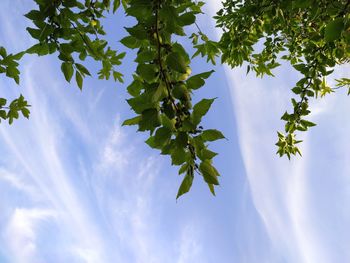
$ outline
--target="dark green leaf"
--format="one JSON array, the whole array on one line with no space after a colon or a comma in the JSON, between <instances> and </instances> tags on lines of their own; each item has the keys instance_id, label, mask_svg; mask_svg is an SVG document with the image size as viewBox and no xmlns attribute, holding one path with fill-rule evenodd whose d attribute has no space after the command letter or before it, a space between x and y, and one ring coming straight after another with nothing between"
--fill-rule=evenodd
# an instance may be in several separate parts
<instances>
[{"instance_id":1,"label":"dark green leaf","mask_svg":"<svg viewBox=\"0 0 350 263\"><path fill-rule=\"evenodd\" d=\"M185 150L182 148L181 148L176 147L171 150L172 165L179 165L183 164L186 160L187 156Z\"/></svg>"},{"instance_id":2,"label":"dark green leaf","mask_svg":"<svg viewBox=\"0 0 350 263\"><path fill-rule=\"evenodd\" d=\"M77 71L76 72L76 82L80 90L82 90L83 86L83 78L81 74Z\"/></svg>"},{"instance_id":3,"label":"dark green leaf","mask_svg":"<svg viewBox=\"0 0 350 263\"><path fill-rule=\"evenodd\" d=\"M123 38L120 42L125 46L131 49L134 49L140 47L140 41L134 37L132 36L128 36L124 38Z\"/></svg>"},{"instance_id":4,"label":"dark green leaf","mask_svg":"<svg viewBox=\"0 0 350 263\"><path fill-rule=\"evenodd\" d=\"M77 63L75 63L75 65L79 71L83 74L85 74L91 76L90 72L86 69L86 67L81 64Z\"/></svg>"},{"instance_id":5,"label":"dark green leaf","mask_svg":"<svg viewBox=\"0 0 350 263\"><path fill-rule=\"evenodd\" d=\"M336 19L328 23L325 29L325 34L324 36L326 41L329 42L339 39L344 28L344 22L343 18L336 18Z\"/></svg>"},{"instance_id":6,"label":"dark green leaf","mask_svg":"<svg viewBox=\"0 0 350 263\"><path fill-rule=\"evenodd\" d=\"M119 7L120 5L120 0L114 0L113 5L113 13L115 13Z\"/></svg>"},{"instance_id":7,"label":"dark green leaf","mask_svg":"<svg viewBox=\"0 0 350 263\"><path fill-rule=\"evenodd\" d=\"M144 79L148 82L151 83L155 81L157 77L157 67L153 64L139 64L136 71L139 75L140 77Z\"/></svg>"},{"instance_id":8,"label":"dark green leaf","mask_svg":"<svg viewBox=\"0 0 350 263\"><path fill-rule=\"evenodd\" d=\"M69 83L73 75L74 71L72 63L67 62L63 62L61 66L61 71L62 71L64 75L66 80L67 80Z\"/></svg>"},{"instance_id":9,"label":"dark green leaf","mask_svg":"<svg viewBox=\"0 0 350 263\"><path fill-rule=\"evenodd\" d=\"M191 25L191 24L195 23L196 19L196 16L191 12L189 12L184 14L179 17L180 24L183 26Z\"/></svg>"},{"instance_id":10,"label":"dark green leaf","mask_svg":"<svg viewBox=\"0 0 350 263\"><path fill-rule=\"evenodd\" d=\"M144 131L148 130L152 131L157 127L161 125L160 118L159 114L157 109L146 109L148 110L143 111L141 116L141 120L139 122L139 129L140 131Z\"/></svg>"}]
</instances>

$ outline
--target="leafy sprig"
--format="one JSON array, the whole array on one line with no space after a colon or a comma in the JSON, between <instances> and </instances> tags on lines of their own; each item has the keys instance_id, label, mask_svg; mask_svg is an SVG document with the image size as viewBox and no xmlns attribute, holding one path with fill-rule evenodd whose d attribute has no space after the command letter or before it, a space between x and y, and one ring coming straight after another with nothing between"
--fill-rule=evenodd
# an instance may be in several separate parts
<instances>
[{"instance_id":1,"label":"leafy sprig","mask_svg":"<svg viewBox=\"0 0 350 263\"><path fill-rule=\"evenodd\" d=\"M138 63L133 82L127 88L132 97L127 101L137 116L125 121L123 125L137 125L139 131L149 131L150 135L146 142L150 147L161 150L161 154L170 156L173 165L180 166L178 174L185 174L177 194L177 198L186 193L190 190L196 172L203 176L204 181L208 184L210 191L215 194L214 186L219 184L218 179L219 174L213 165L212 160L217 154L208 149L208 142L224 138L221 132L214 130L204 130L200 123L202 118L208 111L215 99L204 99L192 106L192 93L203 86L206 80L214 71L206 72L191 76L192 72L190 65L191 60L188 54L180 43L174 40L174 36L187 36L183 27L195 25L197 15L201 13L202 2L163 0L132 0L127 3L126 13L136 18L137 22L133 27L127 29L129 35L120 41L129 48L138 49L135 62ZM202 54L207 56L211 60L212 52L206 52ZM203 42L210 41L204 38Z\"/></svg>"}]
</instances>

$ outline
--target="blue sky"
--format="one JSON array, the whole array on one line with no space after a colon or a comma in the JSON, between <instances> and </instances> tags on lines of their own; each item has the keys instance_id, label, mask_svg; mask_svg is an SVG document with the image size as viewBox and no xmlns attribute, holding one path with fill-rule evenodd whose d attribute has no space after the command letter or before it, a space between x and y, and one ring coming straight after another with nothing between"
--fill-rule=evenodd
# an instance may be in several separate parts
<instances>
[{"instance_id":1,"label":"blue sky","mask_svg":"<svg viewBox=\"0 0 350 263\"><path fill-rule=\"evenodd\" d=\"M290 88L298 77L289 67L284 66L276 72L277 78L256 79L254 75L245 76L245 69L231 70L223 66L216 66L216 72L198 96L219 97L204 123L205 127L219 128L229 140L215 143L211 147L220 152L216 163L222 175L220 187L214 199L200 178L196 178L192 191L176 202L175 197L181 179L168 160L144 144L145 134L136 133L134 127L121 127L121 122L132 115L125 100L127 96L124 85L98 80L94 78L86 79L84 91L80 92L74 84L68 85L59 71L60 66L55 56L38 58L33 56L23 59L21 86L16 86L12 81L2 77L0 81L3 96L11 98L23 93L33 106L30 120L18 120L11 126L1 123L0 131L0 263L77 262L183 263L196 262L204 263L307 262L349 262L350 222L350 181L349 122L350 106L343 90L312 104L312 119L319 125L303 136L303 158L296 158L290 161L275 156L276 130L281 129L283 124L279 119L282 113L290 107ZM3 0L0 4L0 43L13 52L22 50L33 43L24 29L30 24L21 16L31 8L31 1L17 0ZM207 14L202 16L200 23L214 38L219 34L209 22L219 5L211 1L206 8ZM111 40L123 49L117 42L124 35L120 20L106 20ZM127 75L134 70L133 54L129 54L120 70L126 74L126 84L131 78ZM193 65L194 74L211 68L198 59ZM336 75L344 76L349 68L337 69Z\"/></svg>"}]
</instances>

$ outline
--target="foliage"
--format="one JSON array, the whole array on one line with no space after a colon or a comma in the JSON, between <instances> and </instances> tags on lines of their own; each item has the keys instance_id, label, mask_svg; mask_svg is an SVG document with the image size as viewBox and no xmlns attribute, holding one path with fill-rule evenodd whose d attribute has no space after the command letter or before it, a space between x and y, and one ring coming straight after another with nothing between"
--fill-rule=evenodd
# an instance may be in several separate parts
<instances>
[{"instance_id":1,"label":"foliage","mask_svg":"<svg viewBox=\"0 0 350 263\"><path fill-rule=\"evenodd\" d=\"M0 98L0 123L1 119L8 120L9 124L12 124L13 120L19 118L19 113L21 113L24 117L28 118L30 112L28 103L21 94L19 97L8 104L6 98ZM24 53L22 52L18 54L12 55L14 54L8 54L4 47L0 47L0 73L4 73L8 77L14 79L17 84L19 84L19 76L20 72L18 69L19 65L17 61L22 57Z\"/></svg>"},{"instance_id":2,"label":"foliage","mask_svg":"<svg viewBox=\"0 0 350 263\"><path fill-rule=\"evenodd\" d=\"M218 27L222 28L224 32L220 41L220 45L222 52L222 62L227 63L233 67L240 66L245 62L247 63L247 71L254 70L258 76L266 75L273 75L272 70L280 65L279 61L283 60L289 62L302 76L292 89L293 93L297 95L298 99L292 99L293 109L291 113L285 112L281 119L285 121L285 134L278 132L277 153L281 156L286 154L289 159L292 154L301 154L297 146L301 141L296 140L296 131L305 131L316 125L304 118L310 114L309 101L312 98L322 97L334 91L327 83L335 66L349 62L350 46L350 0L299 0L295 1L289 0L266 0L260 1L226 0L216 17ZM350 80L345 78L338 81L338 87L349 87ZM256 45L262 46L262 51L257 51Z\"/></svg>"},{"instance_id":3,"label":"foliage","mask_svg":"<svg viewBox=\"0 0 350 263\"><path fill-rule=\"evenodd\" d=\"M123 82L123 75L117 69L125 55L112 48L106 40L102 20L108 12L115 12L122 7L127 15L133 18L136 24L126 29L128 35L120 41L124 46L137 52L135 60L137 65L132 82L126 87L130 97L127 101L135 115L132 119L124 121L123 125L136 125L139 131L145 131L150 135L146 142L151 147L157 149L164 155L169 155L173 165L180 166L178 174L185 174L176 197L183 195L190 190L196 172L201 175L214 195L219 173L215 168L212 159L218 154L208 149L208 143L225 138L220 131L213 129L204 129L201 123L215 99L202 99L192 106L192 95L202 87L214 71L210 71L192 75L191 60L198 56L205 57L206 61L215 64L217 55L221 55L222 63L226 63L233 67L241 66L246 63L248 72L252 70L259 76L273 75L272 70L279 66L281 60L288 61L302 76L292 90L299 98L292 98L293 109L291 113L286 112L281 118L286 122L285 133L278 133L278 154L290 156L300 152L297 146L295 131L304 131L316 124L304 119L310 112L308 104L310 98L325 95L334 91L327 83L335 65L348 62L350 49L349 1L339 0L260 0L226 0L215 18L218 26L224 31L218 43L211 40L201 31L196 22L197 17L201 14L204 3L193 0L34 0L38 8L24 15L33 22L33 27L27 29L32 38L37 39L37 44L16 55L7 55L5 48L0 48L0 72L19 82L18 60L25 54L36 54L40 56L57 53L64 77L69 83L74 76L78 87L82 90L84 77L92 75L83 63L87 57L101 63L101 70L97 73L99 78L109 80L112 76L115 81ZM0 118L8 119L10 123L22 113L25 117L29 116L28 104L21 96L6 107L6 99L0 98ZM337 88L344 87L350 88L350 79L344 78L338 81ZM181 43L190 43L195 52L190 56Z\"/></svg>"},{"instance_id":4,"label":"foliage","mask_svg":"<svg viewBox=\"0 0 350 263\"><path fill-rule=\"evenodd\" d=\"M219 174L212 164L212 159L216 154L208 149L207 142L224 138L221 132L214 130L204 130L200 124L202 118L208 111L214 99L204 99L192 106L191 95L194 91L204 85L205 81L213 72L205 72L189 77L192 71L190 67L191 59L180 42L174 40L174 35L178 39L186 36L184 27L192 25L196 22L196 15L201 13L202 2L174 0L163 1L159 0L132 0L127 3L126 14L135 18L137 22L133 27L125 29L130 34L120 41L129 48L138 49L136 61L138 65L132 82L127 89L132 98L127 101L137 116L124 122L124 125L137 125L139 131L149 131L151 136L146 142L150 147L158 149L165 155L170 155L173 165L181 165L179 172L185 176L178 192L177 197L189 191L191 187L195 172L200 173L214 195L214 186L219 184L217 178ZM194 55L202 54L208 56L208 60L214 61L215 54L203 44L198 44L198 37L194 34L194 47L198 50ZM200 32L202 39L206 40L204 34Z\"/></svg>"}]
</instances>

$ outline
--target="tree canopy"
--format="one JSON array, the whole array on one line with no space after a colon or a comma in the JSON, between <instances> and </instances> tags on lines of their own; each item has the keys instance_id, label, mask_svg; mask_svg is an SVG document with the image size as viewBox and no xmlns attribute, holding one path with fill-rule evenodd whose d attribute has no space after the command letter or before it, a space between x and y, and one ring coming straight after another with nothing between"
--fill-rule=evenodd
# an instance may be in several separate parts
<instances>
[{"instance_id":1,"label":"tree canopy","mask_svg":"<svg viewBox=\"0 0 350 263\"><path fill-rule=\"evenodd\" d=\"M221 56L221 62L234 67L247 66L247 73L253 71L258 76L268 75L273 76L273 70L283 63L290 63L301 76L300 80L291 88L296 96L292 100L293 112L285 112L281 118L285 123L285 132L278 132L277 152L279 156L301 154L297 146L301 141L296 139L296 132L305 130L316 125L305 118L310 114L309 100L327 95L342 87L348 88L350 94L350 79L346 78L338 79L336 87L332 87L328 84L335 66L349 62L350 46L350 0L225 0L222 4L222 8L213 19L223 33L218 43L209 39L196 22L198 16L203 13L202 9L204 2L191 0L34 0L37 8L24 15L34 24L26 30L38 43L17 54L8 54L4 46L0 48L0 72L13 79L19 84L20 77L19 62L24 54L36 54L40 56L55 54L61 62L61 70L68 83L74 78L78 87L82 90L84 78L91 75L84 60L89 57L101 64L101 68L97 73L99 79L112 80L123 83L123 75L118 68L126 54L113 49L106 39L102 21L107 13L122 14L118 9L123 9L126 15L134 18L134 26L125 28L128 35L119 41L129 49L138 51L135 60L137 66L133 75L133 81L126 87L130 97L127 102L136 116L124 121L123 125L136 125L139 131L144 131L150 133L146 143L151 147L159 150L162 154L170 156L172 164L179 166L179 174L185 174L176 197L190 191L195 173L200 174L208 185L211 192L215 195L214 187L218 185L219 174L212 161L217 154L208 148L208 143L225 138L221 132L215 129L204 128L201 122L216 98L202 98L193 106L191 102L196 91L205 85L213 70L192 75L191 62L198 55L213 65ZM0 98L0 119L7 120L11 124L21 114L28 119L30 106L21 94L18 98L9 103L5 98ZM188 54L182 43L188 43L193 46L194 54Z\"/></svg>"}]
</instances>

